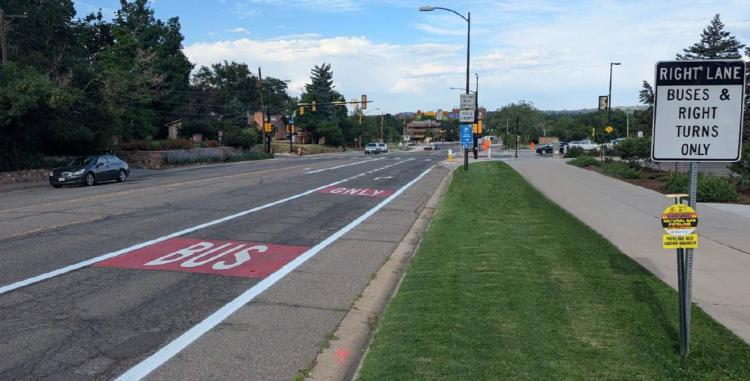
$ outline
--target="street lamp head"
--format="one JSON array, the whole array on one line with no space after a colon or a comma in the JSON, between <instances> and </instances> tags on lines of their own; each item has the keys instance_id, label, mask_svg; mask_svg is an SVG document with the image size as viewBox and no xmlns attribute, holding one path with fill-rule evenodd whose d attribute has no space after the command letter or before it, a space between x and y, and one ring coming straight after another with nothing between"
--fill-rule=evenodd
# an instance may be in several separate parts
<instances>
[{"instance_id":1,"label":"street lamp head","mask_svg":"<svg viewBox=\"0 0 750 381\"><path fill-rule=\"evenodd\" d=\"M621 63L619 62L611 62L611 65L621 65Z\"/></svg>"},{"instance_id":2,"label":"street lamp head","mask_svg":"<svg viewBox=\"0 0 750 381\"><path fill-rule=\"evenodd\" d=\"M425 6L421 6L419 9L419 11L433 11L435 8L431 6L427 5Z\"/></svg>"}]
</instances>

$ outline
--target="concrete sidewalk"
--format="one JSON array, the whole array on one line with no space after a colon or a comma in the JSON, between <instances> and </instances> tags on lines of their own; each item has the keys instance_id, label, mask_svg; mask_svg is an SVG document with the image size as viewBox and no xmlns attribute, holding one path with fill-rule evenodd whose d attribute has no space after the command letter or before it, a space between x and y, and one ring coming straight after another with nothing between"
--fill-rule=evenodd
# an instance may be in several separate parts
<instances>
[{"instance_id":1,"label":"concrete sidewalk","mask_svg":"<svg viewBox=\"0 0 750 381\"><path fill-rule=\"evenodd\" d=\"M664 250L661 246L661 236L660 213L672 202L660 193L590 171L566 164L564 160L525 155L517 159L504 160L549 198L605 237L622 251L675 289L677 285L676 256L674 250ZM699 223L697 231L700 236L699 247L696 251L694 263L693 297L696 304L750 344L750 215L745 207L698 203Z\"/></svg>"}]
</instances>

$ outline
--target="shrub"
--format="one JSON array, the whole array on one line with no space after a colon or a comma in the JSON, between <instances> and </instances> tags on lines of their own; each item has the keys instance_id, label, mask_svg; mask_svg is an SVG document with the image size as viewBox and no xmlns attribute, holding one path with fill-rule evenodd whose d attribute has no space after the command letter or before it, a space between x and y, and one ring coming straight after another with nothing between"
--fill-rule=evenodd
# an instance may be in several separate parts
<instances>
[{"instance_id":1,"label":"shrub","mask_svg":"<svg viewBox=\"0 0 750 381\"><path fill-rule=\"evenodd\" d=\"M740 187L744 189L750 189L750 142L746 142L743 146L742 156L740 161L732 164L730 168L734 173L738 175L738 182Z\"/></svg>"},{"instance_id":2,"label":"shrub","mask_svg":"<svg viewBox=\"0 0 750 381\"><path fill-rule=\"evenodd\" d=\"M228 146L244 148L250 148L259 142L260 138L257 129L250 127L246 127L244 128L234 128L224 132L224 143Z\"/></svg>"},{"instance_id":3,"label":"shrub","mask_svg":"<svg viewBox=\"0 0 750 381\"><path fill-rule=\"evenodd\" d=\"M640 170L633 168L627 164L622 162L617 162L607 161L602 167L602 172L610 176L628 179L640 179Z\"/></svg>"},{"instance_id":4,"label":"shrub","mask_svg":"<svg viewBox=\"0 0 750 381\"><path fill-rule=\"evenodd\" d=\"M220 146L219 142L216 140L209 140L208 142L207 140L206 146L210 148L216 148Z\"/></svg>"},{"instance_id":5,"label":"shrub","mask_svg":"<svg viewBox=\"0 0 750 381\"><path fill-rule=\"evenodd\" d=\"M580 147L573 147L568 149L564 156L566 158L576 158L582 155L584 155L585 151Z\"/></svg>"},{"instance_id":6,"label":"shrub","mask_svg":"<svg viewBox=\"0 0 750 381\"><path fill-rule=\"evenodd\" d=\"M647 138L627 138L616 145L616 149L619 155L623 160L627 160L631 162L636 162L639 160L646 160L650 159L651 153L651 141Z\"/></svg>"},{"instance_id":7,"label":"shrub","mask_svg":"<svg viewBox=\"0 0 750 381\"><path fill-rule=\"evenodd\" d=\"M150 149L148 141L144 140L132 140L122 144L120 149L124 151L146 151Z\"/></svg>"},{"instance_id":8,"label":"shrub","mask_svg":"<svg viewBox=\"0 0 750 381\"><path fill-rule=\"evenodd\" d=\"M160 148L163 150L192 149L194 147L191 141L187 139L177 139L175 140L167 140L161 141Z\"/></svg>"},{"instance_id":9,"label":"shrub","mask_svg":"<svg viewBox=\"0 0 750 381\"><path fill-rule=\"evenodd\" d=\"M585 155L581 155L567 163L579 167L587 167L594 166L598 167L601 166L601 162L597 159L593 157Z\"/></svg>"},{"instance_id":10,"label":"shrub","mask_svg":"<svg viewBox=\"0 0 750 381\"><path fill-rule=\"evenodd\" d=\"M722 202L737 201L739 194L734 183L729 179L712 175L704 174L699 174L698 179L697 200L700 202ZM667 177L664 186L664 190L668 193L688 193L688 188L689 182L688 175L683 173L674 173Z\"/></svg>"}]
</instances>

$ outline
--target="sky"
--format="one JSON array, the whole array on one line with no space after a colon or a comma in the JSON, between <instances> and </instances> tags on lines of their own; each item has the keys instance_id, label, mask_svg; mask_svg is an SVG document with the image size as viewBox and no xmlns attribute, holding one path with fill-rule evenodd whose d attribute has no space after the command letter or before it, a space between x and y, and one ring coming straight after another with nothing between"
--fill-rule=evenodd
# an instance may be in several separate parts
<instances>
[{"instance_id":1,"label":"sky","mask_svg":"<svg viewBox=\"0 0 750 381\"><path fill-rule=\"evenodd\" d=\"M699 40L700 33L717 12L729 31L743 43L750 45L750 0L695 1L685 0L608 1L480 0L438 2L399 0L151 0L151 6L160 20L179 16L182 27L185 54L196 67L224 61L243 62L253 68L262 67L263 74L290 81L290 95L299 95L309 80L311 68L316 64L331 63L335 88L351 100L365 93L373 103L368 106L368 114L437 109L448 110L458 106L460 91L451 89L465 87L467 22L449 11L418 12L419 6L428 5L450 8L465 16L471 11L471 89L475 88L475 72L479 78L479 103L490 111L523 99L543 110L567 110L597 107L598 96L608 93L610 62L622 62L612 70L612 107L637 105L642 80L652 82L656 61L674 59L675 55ZM79 17L100 8L110 18L119 7L119 0L74 0Z\"/></svg>"}]
</instances>

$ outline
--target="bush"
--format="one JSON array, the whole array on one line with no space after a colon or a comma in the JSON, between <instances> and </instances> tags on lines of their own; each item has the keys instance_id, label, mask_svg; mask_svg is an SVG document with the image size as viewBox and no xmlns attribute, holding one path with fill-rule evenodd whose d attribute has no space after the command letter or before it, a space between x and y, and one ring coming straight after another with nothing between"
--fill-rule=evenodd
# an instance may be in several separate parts
<instances>
[{"instance_id":1,"label":"bush","mask_svg":"<svg viewBox=\"0 0 750 381\"><path fill-rule=\"evenodd\" d=\"M228 146L243 148L250 148L261 141L257 129L250 127L246 127L244 128L234 128L224 132L224 143Z\"/></svg>"},{"instance_id":2,"label":"bush","mask_svg":"<svg viewBox=\"0 0 750 381\"><path fill-rule=\"evenodd\" d=\"M738 184L741 188L750 190L750 142L746 142L743 146L742 156L740 161L732 164L730 168L738 177Z\"/></svg>"},{"instance_id":3,"label":"bush","mask_svg":"<svg viewBox=\"0 0 750 381\"><path fill-rule=\"evenodd\" d=\"M132 140L122 144L120 149L124 151L144 151L151 150L148 141L144 140Z\"/></svg>"},{"instance_id":4,"label":"bush","mask_svg":"<svg viewBox=\"0 0 750 381\"><path fill-rule=\"evenodd\" d=\"M601 166L602 172L610 176L628 179L640 179L640 170L633 168L626 163L620 162L607 161Z\"/></svg>"},{"instance_id":5,"label":"bush","mask_svg":"<svg viewBox=\"0 0 750 381\"><path fill-rule=\"evenodd\" d=\"M623 160L627 160L631 162L636 162L639 160L648 160L651 156L651 141L647 138L627 138L616 145L616 151Z\"/></svg>"},{"instance_id":6,"label":"bush","mask_svg":"<svg viewBox=\"0 0 750 381\"><path fill-rule=\"evenodd\" d=\"M208 142L207 140L206 146L210 148L216 148L221 146L217 140L209 140Z\"/></svg>"},{"instance_id":7,"label":"bush","mask_svg":"<svg viewBox=\"0 0 750 381\"><path fill-rule=\"evenodd\" d=\"M176 140L167 140L161 141L160 146L161 150L167 150L188 149L192 149L193 145L191 141L187 139L178 139Z\"/></svg>"},{"instance_id":8,"label":"bush","mask_svg":"<svg viewBox=\"0 0 750 381\"><path fill-rule=\"evenodd\" d=\"M579 167L589 167L594 166L598 167L601 166L601 162L597 159L593 157L585 155L581 155L567 163Z\"/></svg>"},{"instance_id":9,"label":"bush","mask_svg":"<svg viewBox=\"0 0 750 381\"><path fill-rule=\"evenodd\" d=\"M585 151L580 147L573 147L568 149L564 156L566 158L576 158L585 154Z\"/></svg>"},{"instance_id":10,"label":"bush","mask_svg":"<svg viewBox=\"0 0 750 381\"><path fill-rule=\"evenodd\" d=\"M735 201L739 198L739 194L734 183L729 179L722 177L704 174L699 174L698 179L697 200L700 202L726 202ZM664 190L668 193L688 193L689 178L687 174L681 173L674 173L667 177L664 186Z\"/></svg>"}]
</instances>

